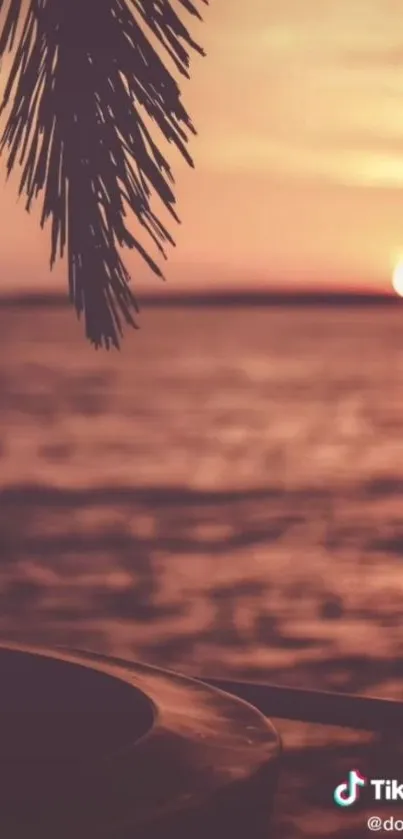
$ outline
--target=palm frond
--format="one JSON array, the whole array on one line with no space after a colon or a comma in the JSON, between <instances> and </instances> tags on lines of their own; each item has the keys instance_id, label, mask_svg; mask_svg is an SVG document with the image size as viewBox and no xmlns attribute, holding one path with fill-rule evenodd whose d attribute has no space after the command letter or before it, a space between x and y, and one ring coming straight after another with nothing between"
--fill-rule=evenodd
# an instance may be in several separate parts
<instances>
[{"instance_id":1,"label":"palm frond","mask_svg":"<svg viewBox=\"0 0 403 839\"><path fill-rule=\"evenodd\" d=\"M7 173L20 164L22 169L19 191L26 195L28 212L39 195L43 195L41 226L51 221L51 265L67 252L70 297L79 316L84 313L87 337L97 346L119 346L123 321L135 327L136 299L130 287L130 278L119 252L120 246L137 250L155 274L162 276L160 268L141 241L140 229L165 258L165 246L174 240L152 207L157 197L176 220L173 172L160 148L162 139L175 145L190 165L194 165L187 149L188 137L196 132L182 100L175 74L189 76L190 51L204 52L193 40L182 19L184 12L200 18L198 7L209 0L27 0L0 0L0 58L12 47L14 54L0 113L7 112L7 119L0 145L0 150L8 149ZM127 228L127 210L133 213L138 225L138 237Z\"/></svg>"}]
</instances>

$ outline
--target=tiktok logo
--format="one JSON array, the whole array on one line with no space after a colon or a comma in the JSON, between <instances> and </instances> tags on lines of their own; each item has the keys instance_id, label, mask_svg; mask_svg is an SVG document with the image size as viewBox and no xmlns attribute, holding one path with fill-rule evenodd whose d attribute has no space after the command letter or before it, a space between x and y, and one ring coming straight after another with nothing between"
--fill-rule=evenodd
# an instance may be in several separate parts
<instances>
[{"instance_id":1,"label":"tiktok logo","mask_svg":"<svg viewBox=\"0 0 403 839\"><path fill-rule=\"evenodd\" d=\"M353 770L348 773L348 779L346 783L343 783L336 787L334 791L334 800L337 805L341 807L348 807L355 803L359 797L359 788L364 787L367 783L367 779L355 770Z\"/></svg>"}]
</instances>

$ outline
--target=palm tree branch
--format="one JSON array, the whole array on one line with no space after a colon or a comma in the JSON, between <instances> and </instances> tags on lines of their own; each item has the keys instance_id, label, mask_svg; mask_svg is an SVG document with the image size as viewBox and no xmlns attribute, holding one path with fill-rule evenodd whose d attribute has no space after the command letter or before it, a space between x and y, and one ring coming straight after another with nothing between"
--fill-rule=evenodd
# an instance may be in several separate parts
<instances>
[{"instance_id":1,"label":"palm tree branch","mask_svg":"<svg viewBox=\"0 0 403 839\"><path fill-rule=\"evenodd\" d=\"M70 297L79 315L84 314L87 338L96 346L119 346L123 322L136 326L133 312L139 311L119 248L135 249L158 277L163 274L139 234L165 258L165 246L175 244L154 208L155 198L176 219L173 173L161 148L161 141L173 144L190 165L194 165L187 149L188 137L196 131L184 106L174 72L188 76L191 51L202 53L180 16L184 12L198 18L202 0L29 0L27 7L21 0L0 0L0 59L11 47L15 50L0 109L8 114L0 145L0 150L8 149L7 170L9 174L17 164L22 166L19 192L25 194L27 211L38 197L42 197L41 225L51 224L51 263L67 254ZM137 222L138 236L127 227L128 210Z\"/></svg>"}]
</instances>

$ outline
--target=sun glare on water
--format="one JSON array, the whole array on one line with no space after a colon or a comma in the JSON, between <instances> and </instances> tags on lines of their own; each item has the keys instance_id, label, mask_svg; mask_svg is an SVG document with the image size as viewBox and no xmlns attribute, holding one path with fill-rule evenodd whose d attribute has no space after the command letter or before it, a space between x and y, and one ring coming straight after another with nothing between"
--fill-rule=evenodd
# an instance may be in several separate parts
<instances>
[{"instance_id":1,"label":"sun glare on water","mask_svg":"<svg viewBox=\"0 0 403 839\"><path fill-rule=\"evenodd\" d=\"M393 288L397 295L403 297L403 261L397 263L394 269L392 277L392 284Z\"/></svg>"}]
</instances>

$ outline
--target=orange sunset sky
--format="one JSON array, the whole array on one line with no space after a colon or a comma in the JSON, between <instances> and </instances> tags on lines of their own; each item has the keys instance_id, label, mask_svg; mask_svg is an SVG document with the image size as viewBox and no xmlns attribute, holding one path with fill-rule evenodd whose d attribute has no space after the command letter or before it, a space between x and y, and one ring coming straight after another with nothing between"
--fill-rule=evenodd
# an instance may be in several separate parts
<instances>
[{"instance_id":1,"label":"orange sunset sky","mask_svg":"<svg viewBox=\"0 0 403 839\"><path fill-rule=\"evenodd\" d=\"M203 10L204 24L196 23L192 33L206 48L207 58L194 58L191 81L183 83L184 98L200 134L190 143L197 170L189 170L175 155L171 158L177 178L178 211L183 225L173 231L178 247L170 252L166 270L168 289L239 285L284 284L389 288L392 267L403 252L403 8L401 0L214 0ZM58 266L51 274L48 267L49 235L39 231L37 211L30 218L16 198L15 180L0 188L0 281L2 288L65 288L65 267ZM130 254L125 258L136 279L150 291L162 289L158 280Z\"/></svg>"}]
</instances>

